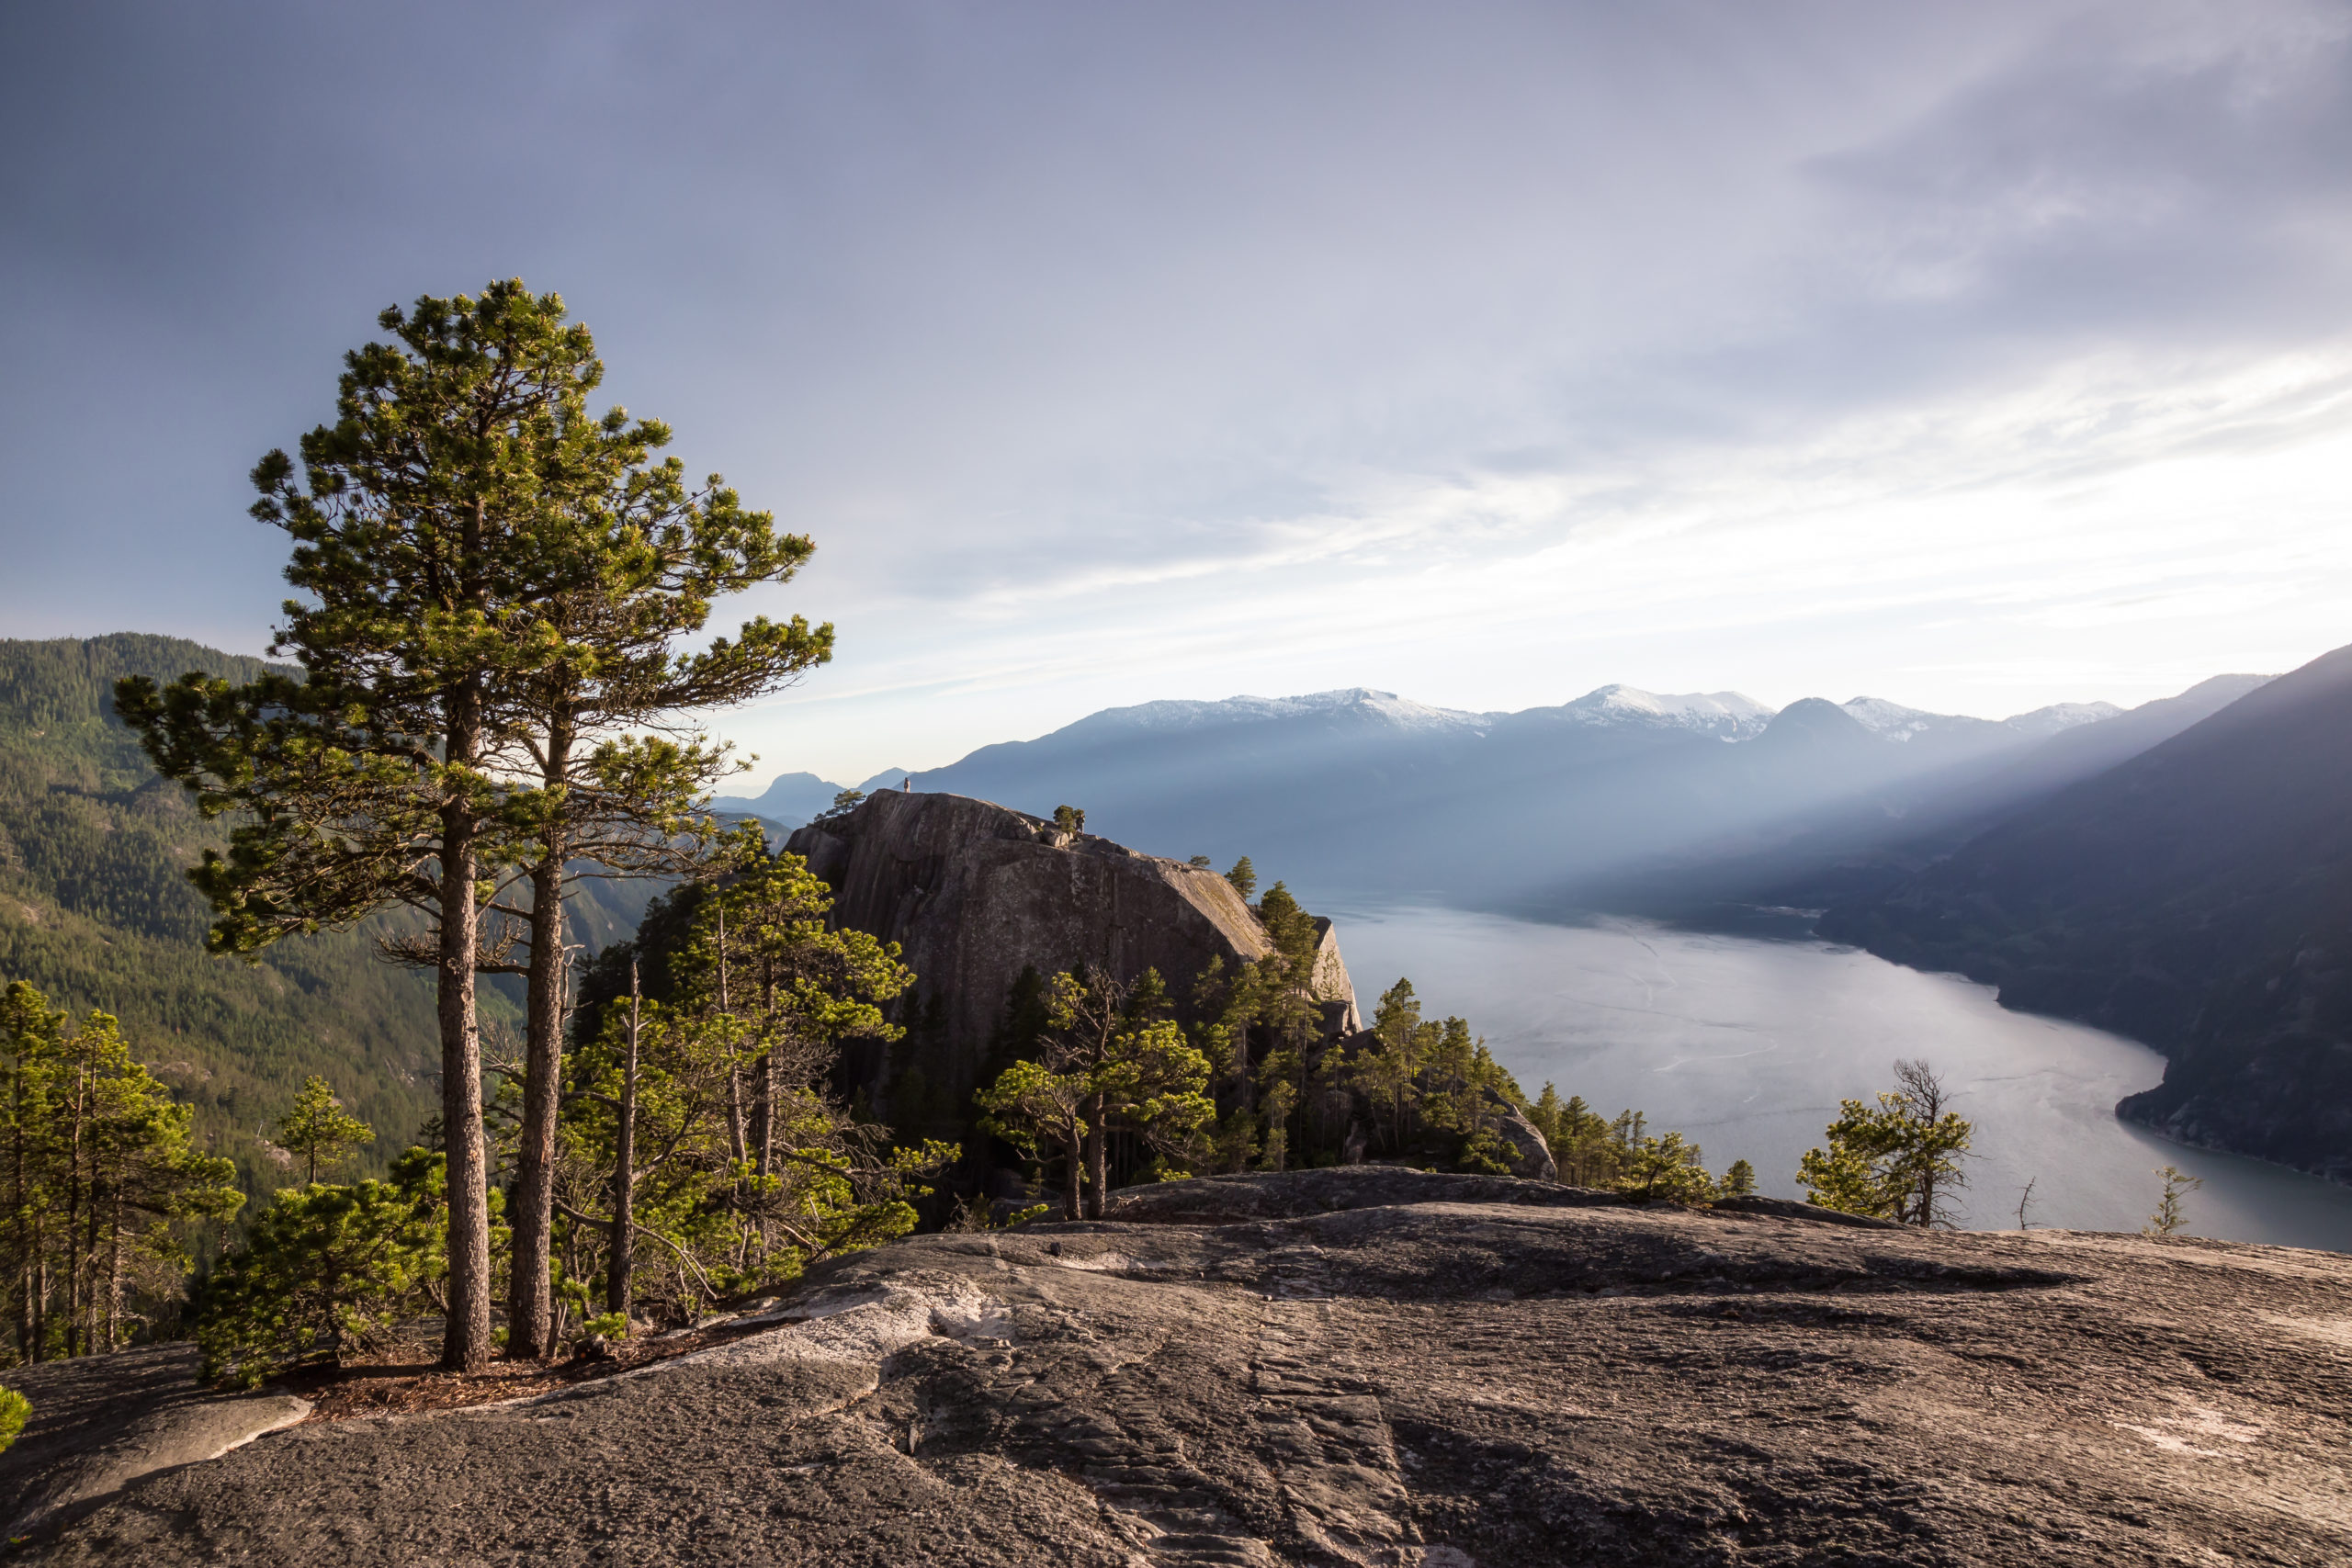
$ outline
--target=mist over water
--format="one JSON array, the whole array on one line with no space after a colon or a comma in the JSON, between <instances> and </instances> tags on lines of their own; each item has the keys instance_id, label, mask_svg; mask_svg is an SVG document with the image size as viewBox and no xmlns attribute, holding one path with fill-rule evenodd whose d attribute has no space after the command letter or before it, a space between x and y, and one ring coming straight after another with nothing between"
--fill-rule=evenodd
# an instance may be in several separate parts
<instances>
[{"instance_id":1,"label":"mist over water","mask_svg":"<svg viewBox=\"0 0 2352 1568\"><path fill-rule=\"evenodd\" d=\"M1628 1107L1647 1113L1651 1132L1678 1128L1704 1145L1711 1170L1749 1158L1767 1194L1800 1198L1795 1168L1848 1097L1867 1099L1890 1086L1895 1059L1924 1055L1942 1075L1977 1132L1962 1222L1974 1228L2011 1228L2022 1188L2036 1181L2029 1219L2040 1225L2137 1231L2157 1201L2157 1167L2169 1163L2206 1181L2186 1200L2189 1235L2352 1252L2352 1190L2264 1163L2177 1145L2114 1117L2116 1101L2160 1081L2164 1060L2143 1045L2084 1026L2002 1010L1991 988L1955 976L1925 975L1818 941L1771 941L1686 931L1623 917L1565 924L1368 902L1330 908L1365 1014L1398 976L1410 976L1429 1015L1463 1014L1532 1095L1547 1080L1608 1116Z\"/></svg>"}]
</instances>

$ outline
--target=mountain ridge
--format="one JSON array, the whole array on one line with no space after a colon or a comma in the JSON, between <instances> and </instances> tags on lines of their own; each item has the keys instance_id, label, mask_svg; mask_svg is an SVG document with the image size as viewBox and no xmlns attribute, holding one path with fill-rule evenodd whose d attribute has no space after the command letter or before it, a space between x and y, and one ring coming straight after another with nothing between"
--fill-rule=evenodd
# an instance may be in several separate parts
<instances>
[{"instance_id":1,"label":"mountain ridge","mask_svg":"<svg viewBox=\"0 0 2352 1568\"><path fill-rule=\"evenodd\" d=\"M1898 883L1828 908L1820 933L1916 967L1952 970L1999 987L2003 1006L2079 1020L2145 1041L2168 1057L2164 1084L2123 1102L2121 1112L2186 1142L2256 1155L2341 1180L2352 1179L2352 819L2345 780L2352 778L2352 648L2341 649L2262 685L2143 752L2025 806Z\"/></svg>"},{"instance_id":2,"label":"mountain ridge","mask_svg":"<svg viewBox=\"0 0 2352 1568\"><path fill-rule=\"evenodd\" d=\"M778 774L756 795L731 794L715 798L718 808L797 828L830 805L833 795L851 787L869 793L912 780L916 787L944 787L946 776L988 767L1024 754L1021 749L1057 743L1114 744L1140 736L1162 737L1286 721L1338 720L1371 732L1431 732L1480 736L1553 724L1691 731L1740 740L1763 733L1778 711L1736 691L1667 694L1612 682L1563 703L1516 710L1462 710L1431 705L1378 688L1352 686L1275 698L1239 694L1218 700L1165 699L1101 709L1031 739L989 743L940 768L881 770L852 787L800 771ZM1864 695L1838 705L1868 728L1903 741L1918 733L2013 731L2046 735L2124 711L2106 703L2060 704L1996 720L1933 713Z\"/></svg>"},{"instance_id":3,"label":"mountain ridge","mask_svg":"<svg viewBox=\"0 0 2352 1568\"><path fill-rule=\"evenodd\" d=\"M1288 697L1158 702L1102 710L1032 739L991 743L938 769L880 773L861 786L964 794L1043 815L1066 803L1085 808L1097 829L1159 855L1253 856L1278 874L1343 897L1401 889L1459 900L1555 902L1627 867L1678 852L1706 831L1753 828L1846 795L1992 753L2022 752L2063 734L2112 721L2111 704L2061 704L1997 720L1929 714L1875 698L1800 700L1776 711L1736 692L1660 694L1613 682L1557 705L1487 714L1440 708L1363 685ZM752 797L729 797L718 805L793 824Z\"/></svg>"}]
</instances>

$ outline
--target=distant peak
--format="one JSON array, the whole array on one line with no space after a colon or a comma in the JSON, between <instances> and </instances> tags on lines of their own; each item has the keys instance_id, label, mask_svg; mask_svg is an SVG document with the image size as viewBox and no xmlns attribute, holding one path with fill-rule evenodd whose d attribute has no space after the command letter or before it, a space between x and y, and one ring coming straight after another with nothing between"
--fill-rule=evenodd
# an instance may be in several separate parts
<instances>
[{"instance_id":1,"label":"distant peak","mask_svg":"<svg viewBox=\"0 0 2352 1568\"><path fill-rule=\"evenodd\" d=\"M1733 734L1756 733L1769 722L1775 711L1736 691L1709 694L1657 694L1619 682L1600 687L1564 705L1560 711L1570 717L1591 723L1632 723Z\"/></svg>"},{"instance_id":2,"label":"distant peak","mask_svg":"<svg viewBox=\"0 0 2352 1568\"><path fill-rule=\"evenodd\" d=\"M1859 696L1838 706L1869 730L1892 739L1906 740L1916 734L1951 721L1946 717L1883 699L1868 696Z\"/></svg>"},{"instance_id":3,"label":"distant peak","mask_svg":"<svg viewBox=\"0 0 2352 1568\"><path fill-rule=\"evenodd\" d=\"M2111 703L2098 701L2087 703L2061 703L2009 717L2003 721L2006 727L2030 735L2048 735L2115 717L2124 710Z\"/></svg>"},{"instance_id":4,"label":"distant peak","mask_svg":"<svg viewBox=\"0 0 2352 1568\"><path fill-rule=\"evenodd\" d=\"M1903 741L1932 730L1969 730L1996 726L2028 735L2042 736L2112 717L2123 710L2105 702L2058 704L1998 721L1919 710L1877 697L1859 696L1840 705L1844 711L1872 732L1891 740Z\"/></svg>"},{"instance_id":5,"label":"distant peak","mask_svg":"<svg viewBox=\"0 0 2352 1568\"><path fill-rule=\"evenodd\" d=\"M1472 728L1484 726L1484 716L1435 707L1373 688L1349 687L1281 698L1238 695L1218 701L1166 700L1100 711L1070 726L1158 730L1181 730L1228 724L1334 716L1365 719L1401 728Z\"/></svg>"}]
</instances>

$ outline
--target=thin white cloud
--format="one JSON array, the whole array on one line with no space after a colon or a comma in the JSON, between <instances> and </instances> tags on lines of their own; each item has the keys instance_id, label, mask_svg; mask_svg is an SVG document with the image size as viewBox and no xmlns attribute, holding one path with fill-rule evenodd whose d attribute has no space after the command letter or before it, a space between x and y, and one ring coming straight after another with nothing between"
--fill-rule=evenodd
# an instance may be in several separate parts
<instances>
[{"instance_id":1,"label":"thin white cloud","mask_svg":"<svg viewBox=\"0 0 2352 1568\"><path fill-rule=\"evenodd\" d=\"M842 657L788 697L724 722L777 767L863 777L1145 699L1369 684L1473 709L1562 701L1602 682L1791 697L1865 689L1916 705L1991 713L2066 697L2136 700L2224 667L2278 669L2349 637L2346 440L2352 428L2352 6L2158 0L1995 0L1962 7L1733 4L1101 7L1020 2L988 6L574 6L553 32L529 6L47 13L0 62L0 127L21 152L0 174L0 288L25 306L0 320L0 453L14 479L0 504L0 614L24 633L174 630L252 650L273 617L281 542L243 519L245 468L326 413L336 359L388 301L514 272L562 289L600 334L616 398L673 421L690 468L719 470L820 545L803 581L747 605L833 618ZM431 56L414 39L462 25L468 50Z\"/></svg>"}]
</instances>

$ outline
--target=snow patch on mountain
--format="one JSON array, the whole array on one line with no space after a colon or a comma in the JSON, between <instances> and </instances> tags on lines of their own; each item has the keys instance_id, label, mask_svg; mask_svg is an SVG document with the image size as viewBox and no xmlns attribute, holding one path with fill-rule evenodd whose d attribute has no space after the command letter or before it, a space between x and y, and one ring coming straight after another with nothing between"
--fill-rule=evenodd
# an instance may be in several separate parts
<instances>
[{"instance_id":1,"label":"snow patch on mountain","mask_svg":"<svg viewBox=\"0 0 2352 1568\"><path fill-rule=\"evenodd\" d=\"M1965 725L1988 722L1963 718L1959 720L1873 697L1860 696L1838 705L1868 729L1889 740L1906 741L1922 733L1955 723Z\"/></svg>"},{"instance_id":2,"label":"snow patch on mountain","mask_svg":"<svg viewBox=\"0 0 2352 1568\"><path fill-rule=\"evenodd\" d=\"M1636 724L1653 727L1684 728L1733 737L1760 733L1776 711L1736 692L1708 694L1657 694L1616 682L1599 688L1555 710L1570 721L1596 725Z\"/></svg>"},{"instance_id":3,"label":"snow patch on mountain","mask_svg":"<svg viewBox=\"0 0 2352 1568\"><path fill-rule=\"evenodd\" d=\"M1102 728L1170 732L1239 724L1325 717L1350 720L1400 730L1484 730L1493 716L1436 707L1371 688L1345 688L1283 698L1240 695L1216 702L1167 700L1103 710L1075 722L1060 733Z\"/></svg>"},{"instance_id":4,"label":"snow patch on mountain","mask_svg":"<svg viewBox=\"0 0 2352 1568\"><path fill-rule=\"evenodd\" d=\"M1882 738L1900 743L1931 732L1975 731L2000 727L2035 739L2116 716L2123 710L2107 702L2059 704L1997 721L1918 710L1883 699L1861 695L1840 705L1844 711Z\"/></svg>"},{"instance_id":5,"label":"snow patch on mountain","mask_svg":"<svg viewBox=\"0 0 2352 1568\"><path fill-rule=\"evenodd\" d=\"M2101 701L2089 703L2062 703L2012 716L2003 721L2005 727L2027 735L2040 737L2116 717L2125 710L2115 705Z\"/></svg>"}]
</instances>

